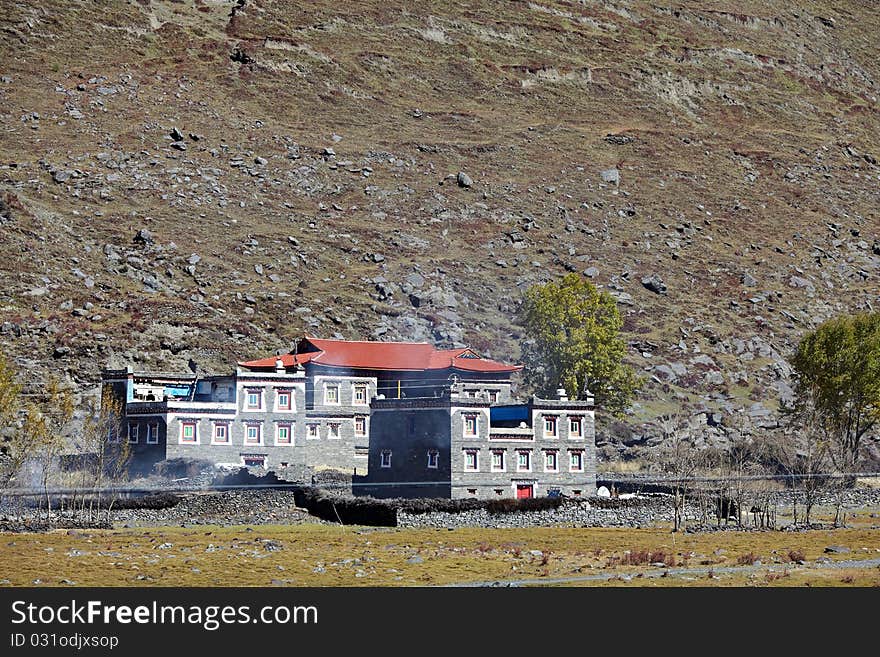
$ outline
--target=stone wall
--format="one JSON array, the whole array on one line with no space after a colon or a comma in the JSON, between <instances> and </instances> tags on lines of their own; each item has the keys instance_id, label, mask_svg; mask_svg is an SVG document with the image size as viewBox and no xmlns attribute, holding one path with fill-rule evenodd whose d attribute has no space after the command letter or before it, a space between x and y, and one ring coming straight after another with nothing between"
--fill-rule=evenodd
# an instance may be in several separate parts
<instances>
[{"instance_id":1,"label":"stone wall","mask_svg":"<svg viewBox=\"0 0 880 657\"><path fill-rule=\"evenodd\" d=\"M491 513L484 509L471 510L456 513L434 512L415 514L397 510L397 525L401 527L464 527L515 528L564 524L587 527L634 527L649 526L659 522L672 522L672 504L669 498L664 496L653 496L643 498L624 500L602 500L594 498L587 500L565 500L558 508L536 511L518 511L503 513ZM700 518L699 507L688 505L685 510L685 516L688 522L697 522Z\"/></svg>"}]
</instances>

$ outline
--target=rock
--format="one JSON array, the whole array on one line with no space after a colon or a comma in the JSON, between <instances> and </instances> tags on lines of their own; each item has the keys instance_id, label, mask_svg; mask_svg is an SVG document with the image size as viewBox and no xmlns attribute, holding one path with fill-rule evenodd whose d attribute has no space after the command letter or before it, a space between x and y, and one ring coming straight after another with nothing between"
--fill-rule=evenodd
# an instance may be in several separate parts
<instances>
[{"instance_id":1,"label":"rock","mask_svg":"<svg viewBox=\"0 0 880 657\"><path fill-rule=\"evenodd\" d=\"M196 265L197 264L201 261L201 258L198 254L192 253L187 260L188 264L192 265Z\"/></svg>"},{"instance_id":2,"label":"rock","mask_svg":"<svg viewBox=\"0 0 880 657\"><path fill-rule=\"evenodd\" d=\"M596 266L591 266L584 271L584 275L590 278L595 278L599 274L599 270Z\"/></svg>"},{"instance_id":3,"label":"rock","mask_svg":"<svg viewBox=\"0 0 880 657\"><path fill-rule=\"evenodd\" d=\"M146 245L152 243L154 239L153 233L145 228L138 230L138 231L133 239L134 242Z\"/></svg>"},{"instance_id":4,"label":"rock","mask_svg":"<svg viewBox=\"0 0 880 657\"><path fill-rule=\"evenodd\" d=\"M811 292L815 290L813 283L807 279L797 276L791 276L788 283L790 287L801 288L806 289Z\"/></svg>"},{"instance_id":5,"label":"rock","mask_svg":"<svg viewBox=\"0 0 880 657\"><path fill-rule=\"evenodd\" d=\"M824 552L826 553L843 554L850 553L850 548L843 546L835 545L825 547Z\"/></svg>"},{"instance_id":6,"label":"rock","mask_svg":"<svg viewBox=\"0 0 880 657\"><path fill-rule=\"evenodd\" d=\"M471 177L463 171L459 171L456 179L459 186L465 188L469 188L473 185L473 181Z\"/></svg>"},{"instance_id":7,"label":"rock","mask_svg":"<svg viewBox=\"0 0 880 657\"><path fill-rule=\"evenodd\" d=\"M322 155L323 155L327 157L334 157L336 154L335 150L331 147L327 147L322 150Z\"/></svg>"},{"instance_id":8,"label":"rock","mask_svg":"<svg viewBox=\"0 0 880 657\"><path fill-rule=\"evenodd\" d=\"M371 258L374 263L379 263L385 261L385 256L381 254L377 253L373 253L372 255L371 253Z\"/></svg>"},{"instance_id":9,"label":"rock","mask_svg":"<svg viewBox=\"0 0 880 657\"><path fill-rule=\"evenodd\" d=\"M173 127L169 134L175 142L178 142L184 140L184 135L177 127Z\"/></svg>"},{"instance_id":10,"label":"rock","mask_svg":"<svg viewBox=\"0 0 880 657\"><path fill-rule=\"evenodd\" d=\"M254 162L259 165L264 166L268 164L268 160L267 159L260 156L258 156L254 158Z\"/></svg>"},{"instance_id":11,"label":"rock","mask_svg":"<svg viewBox=\"0 0 880 657\"><path fill-rule=\"evenodd\" d=\"M59 183L65 182L72 177L74 172L70 170L56 170L51 173L52 178L54 182Z\"/></svg>"},{"instance_id":12,"label":"rock","mask_svg":"<svg viewBox=\"0 0 880 657\"><path fill-rule=\"evenodd\" d=\"M657 294L667 294L667 287L661 278L655 274L650 275L641 279L642 285L648 290Z\"/></svg>"},{"instance_id":13,"label":"rock","mask_svg":"<svg viewBox=\"0 0 880 657\"><path fill-rule=\"evenodd\" d=\"M612 168L601 171L601 178L603 182L610 183L614 184L615 186L619 186L620 180L620 171L616 168Z\"/></svg>"},{"instance_id":14,"label":"rock","mask_svg":"<svg viewBox=\"0 0 880 657\"><path fill-rule=\"evenodd\" d=\"M416 288L421 288L425 284L425 280L423 276L416 272L414 272L407 275L405 279L407 283L411 285Z\"/></svg>"},{"instance_id":15,"label":"rock","mask_svg":"<svg viewBox=\"0 0 880 657\"><path fill-rule=\"evenodd\" d=\"M176 141L171 144L171 147L181 151L183 151L187 150L187 144L183 141Z\"/></svg>"},{"instance_id":16,"label":"rock","mask_svg":"<svg viewBox=\"0 0 880 657\"><path fill-rule=\"evenodd\" d=\"M672 382L676 381L678 377L671 367L664 365L659 365L653 368L652 372L660 381Z\"/></svg>"},{"instance_id":17,"label":"rock","mask_svg":"<svg viewBox=\"0 0 880 657\"><path fill-rule=\"evenodd\" d=\"M262 265L258 264L254 264L254 270L258 275L262 275L263 273L263 269Z\"/></svg>"},{"instance_id":18,"label":"rock","mask_svg":"<svg viewBox=\"0 0 880 657\"><path fill-rule=\"evenodd\" d=\"M757 285L758 281L750 274L747 272L742 275L742 284L747 287L753 287Z\"/></svg>"},{"instance_id":19,"label":"rock","mask_svg":"<svg viewBox=\"0 0 880 657\"><path fill-rule=\"evenodd\" d=\"M597 490L597 496L603 498L610 498L610 492L608 488L604 486L600 486Z\"/></svg>"},{"instance_id":20,"label":"rock","mask_svg":"<svg viewBox=\"0 0 880 657\"><path fill-rule=\"evenodd\" d=\"M406 562L410 564L419 564L423 563L423 559L420 555L416 554L407 559Z\"/></svg>"},{"instance_id":21,"label":"rock","mask_svg":"<svg viewBox=\"0 0 880 657\"><path fill-rule=\"evenodd\" d=\"M56 358L62 358L68 355L71 351L70 347L59 345L54 348L53 355Z\"/></svg>"}]
</instances>

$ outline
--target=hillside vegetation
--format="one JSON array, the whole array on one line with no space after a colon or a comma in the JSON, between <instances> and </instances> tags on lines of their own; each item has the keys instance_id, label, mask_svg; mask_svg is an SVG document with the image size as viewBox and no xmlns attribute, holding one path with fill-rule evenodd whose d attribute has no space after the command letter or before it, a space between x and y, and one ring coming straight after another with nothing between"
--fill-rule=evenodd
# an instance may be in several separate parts
<instances>
[{"instance_id":1,"label":"hillside vegetation","mask_svg":"<svg viewBox=\"0 0 880 657\"><path fill-rule=\"evenodd\" d=\"M8 0L0 8L0 344L35 381L51 368L68 372L87 392L105 365L184 371L190 356L207 370L228 371L234 362L287 350L296 335L466 344L493 358L517 362L522 329L514 322L522 289L572 271L583 272L619 300L631 362L646 382L625 424L605 423L603 439L634 450L659 440L649 421L682 405L709 421L709 440L774 426L776 405L791 392L787 359L801 334L836 314L875 308L880 270L880 136L877 99L879 15L871 2L667 1L403 2L399 0L295 3L269 0L72 3L55 0Z\"/></svg>"}]
</instances>

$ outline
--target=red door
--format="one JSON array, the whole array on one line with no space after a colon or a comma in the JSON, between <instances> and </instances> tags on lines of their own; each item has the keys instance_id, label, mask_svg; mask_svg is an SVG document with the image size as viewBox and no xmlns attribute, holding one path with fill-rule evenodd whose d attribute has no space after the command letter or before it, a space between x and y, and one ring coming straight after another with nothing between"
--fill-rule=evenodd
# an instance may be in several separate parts
<instances>
[{"instance_id":1,"label":"red door","mask_svg":"<svg viewBox=\"0 0 880 657\"><path fill-rule=\"evenodd\" d=\"M518 484L516 488L516 496L518 499L525 498L529 498L533 497L533 485L529 484Z\"/></svg>"}]
</instances>

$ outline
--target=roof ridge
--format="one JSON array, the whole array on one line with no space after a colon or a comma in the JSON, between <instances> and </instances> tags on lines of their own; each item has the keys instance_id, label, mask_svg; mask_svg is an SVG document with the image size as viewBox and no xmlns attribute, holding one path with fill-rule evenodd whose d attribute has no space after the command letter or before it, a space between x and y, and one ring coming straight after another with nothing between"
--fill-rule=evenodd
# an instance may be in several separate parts
<instances>
[{"instance_id":1,"label":"roof ridge","mask_svg":"<svg viewBox=\"0 0 880 657\"><path fill-rule=\"evenodd\" d=\"M357 343L370 344L399 344L432 346L436 351L436 347L428 342L393 341L367 340L347 340L343 339L321 338L305 336L309 340L315 340L327 342Z\"/></svg>"}]
</instances>

